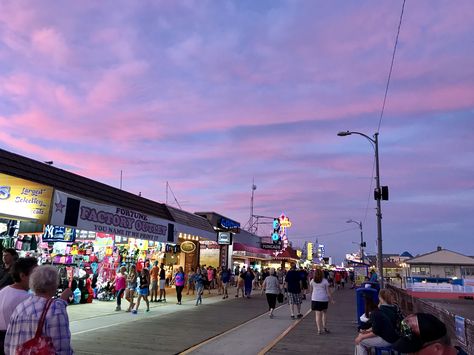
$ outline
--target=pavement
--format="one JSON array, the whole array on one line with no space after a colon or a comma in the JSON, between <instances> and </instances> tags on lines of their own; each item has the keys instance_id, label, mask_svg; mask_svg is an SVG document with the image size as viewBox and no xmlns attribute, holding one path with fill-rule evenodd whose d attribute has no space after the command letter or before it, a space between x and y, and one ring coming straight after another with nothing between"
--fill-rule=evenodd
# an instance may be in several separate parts
<instances>
[{"instance_id":1,"label":"pavement","mask_svg":"<svg viewBox=\"0 0 474 355\"><path fill-rule=\"evenodd\" d=\"M254 291L251 299L235 298L235 289L230 289L229 298L224 300L215 291L210 295L205 292L203 304L196 307L194 298L186 295L181 305L176 305L176 299L172 289L167 296L168 303L151 303L151 311L146 314L144 303L137 315L124 312L115 312L115 302L103 302L95 301L91 304L70 306L68 309L73 348L77 354L225 354L279 354L283 353L320 354L353 354L353 342L356 333L355 316L355 302L354 290L342 290L335 293L336 305L330 305L328 325L333 333L319 336L315 332L314 312L309 312L310 302L304 300L302 311L306 316L299 320L291 320L288 305L284 304L277 309L273 319L269 319L266 299L259 290ZM127 301L123 300L122 309L128 305Z\"/></svg>"}]
</instances>

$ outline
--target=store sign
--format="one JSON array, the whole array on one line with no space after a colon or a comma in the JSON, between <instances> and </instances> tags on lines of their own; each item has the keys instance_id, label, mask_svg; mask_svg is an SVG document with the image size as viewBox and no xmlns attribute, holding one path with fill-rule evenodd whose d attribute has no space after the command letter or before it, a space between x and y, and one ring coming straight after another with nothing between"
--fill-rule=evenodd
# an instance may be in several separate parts
<instances>
[{"instance_id":1,"label":"store sign","mask_svg":"<svg viewBox=\"0 0 474 355\"><path fill-rule=\"evenodd\" d=\"M228 230L233 230L238 231L240 228L240 223L234 221L227 218L222 217L220 220L220 227L221 227Z\"/></svg>"},{"instance_id":2,"label":"store sign","mask_svg":"<svg viewBox=\"0 0 474 355\"><path fill-rule=\"evenodd\" d=\"M156 217L124 208L115 206L101 204L82 198L65 193L57 190L54 195L54 203L52 211L51 224L75 227L90 231L113 234L131 238L136 238L154 241L166 242L169 221Z\"/></svg>"},{"instance_id":3,"label":"store sign","mask_svg":"<svg viewBox=\"0 0 474 355\"><path fill-rule=\"evenodd\" d=\"M53 188L23 179L0 173L0 215L3 215L20 219L25 218L43 224L48 224L49 220L50 208L53 192Z\"/></svg>"},{"instance_id":4,"label":"store sign","mask_svg":"<svg viewBox=\"0 0 474 355\"><path fill-rule=\"evenodd\" d=\"M218 244L223 245L230 245L231 243L231 233L229 232L219 232L218 235Z\"/></svg>"},{"instance_id":5,"label":"store sign","mask_svg":"<svg viewBox=\"0 0 474 355\"><path fill-rule=\"evenodd\" d=\"M307 260L312 261L313 261L313 243L309 242L307 244Z\"/></svg>"},{"instance_id":6,"label":"store sign","mask_svg":"<svg viewBox=\"0 0 474 355\"><path fill-rule=\"evenodd\" d=\"M45 228L42 238L43 242L74 242L76 235L76 230L73 228L64 227L60 226L48 225Z\"/></svg>"},{"instance_id":7,"label":"store sign","mask_svg":"<svg viewBox=\"0 0 474 355\"><path fill-rule=\"evenodd\" d=\"M263 243L262 241L261 246L262 249L273 250L281 250L282 246L282 244L280 243L275 244L273 243Z\"/></svg>"},{"instance_id":8,"label":"store sign","mask_svg":"<svg viewBox=\"0 0 474 355\"><path fill-rule=\"evenodd\" d=\"M226 269L228 266L228 246L226 245L221 245L220 248L220 264L219 266Z\"/></svg>"},{"instance_id":9,"label":"store sign","mask_svg":"<svg viewBox=\"0 0 474 355\"><path fill-rule=\"evenodd\" d=\"M182 252L187 253L193 253L196 249L196 244L191 241L185 241L180 244L181 250Z\"/></svg>"}]
</instances>

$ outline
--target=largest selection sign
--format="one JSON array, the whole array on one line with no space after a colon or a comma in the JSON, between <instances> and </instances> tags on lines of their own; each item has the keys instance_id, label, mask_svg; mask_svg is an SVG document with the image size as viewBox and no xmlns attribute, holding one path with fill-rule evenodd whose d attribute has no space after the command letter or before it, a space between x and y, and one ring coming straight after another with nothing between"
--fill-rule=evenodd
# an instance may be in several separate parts
<instances>
[{"instance_id":1,"label":"largest selection sign","mask_svg":"<svg viewBox=\"0 0 474 355\"><path fill-rule=\"evenodd\" d=\"M47 224L49 219L49 215L52 196L53 188L30 181L0 173L0 215L2 215L14 218L32 220L41 224Z\"/></svg>"},{"instance_id":2,"label":"largest selection sign","mask_svg":"<svg viewBox=\"0 0 474 355\"><path fill-rule=\"evenodd\" d=\"M121 207L100 204L92 201L68 194L60 191L56 191L54 197L54 205L51 220L51 224L63 226L69 226L84 230L106 233L128 237L163 242L167 242L168 221L155 217Z\"/></svg>"}]
</instances>

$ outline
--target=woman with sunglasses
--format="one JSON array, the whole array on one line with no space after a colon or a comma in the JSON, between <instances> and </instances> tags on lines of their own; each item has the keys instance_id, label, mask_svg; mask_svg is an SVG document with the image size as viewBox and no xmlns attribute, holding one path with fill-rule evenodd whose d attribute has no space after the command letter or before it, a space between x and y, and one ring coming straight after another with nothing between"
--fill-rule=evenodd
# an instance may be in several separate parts
<instances>
[{"instance_id":1,"label":"woman with sunglasses","mask_svg":"<svg viewBox=\"0 0 474 355\"><path fill-rule=\"evenodd\" d=\"M370 349L376 347L387 347L396 342L399 338L399 334L397 330L401 321L401 314L397 305L394 304L394 297L391 291L384 289L379 292L379 305L377 310L371 312L370 317L371 328L365 330L361 330L355 341L356 346L355 351L355 355L368 355Z\"/></svg>"}]
</instances>

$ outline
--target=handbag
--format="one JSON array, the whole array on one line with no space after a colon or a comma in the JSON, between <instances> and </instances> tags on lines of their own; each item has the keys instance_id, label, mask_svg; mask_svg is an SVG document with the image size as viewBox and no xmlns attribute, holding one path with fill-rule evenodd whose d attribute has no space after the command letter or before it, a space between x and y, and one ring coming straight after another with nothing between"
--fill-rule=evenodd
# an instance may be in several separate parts
<instances>
[{"instance_id":1,"label":"handbag","mask_svg":"<svg viewBox=\"0 0 474 355\"><path fill-rule=\"evenodd\" d=\"M279 303L283 303L284 299L284 297L282 293L280 292L277 297L277 299Z\"/></svg>"},{"instance_id":2,"label":"handbag","mask_svg":"<svg viewBox=\"0 0 474 355\"><path fill-rule=\"evenodd\" d=\"M23 344L17 346L16 351L16 355L53 355L56 353L53 342L51 337L43 336L42 333L46 315L50 306L53 301L52 297L47 302L44 308L39 321L35 336Z\"/></svg>"}]
</instances>

